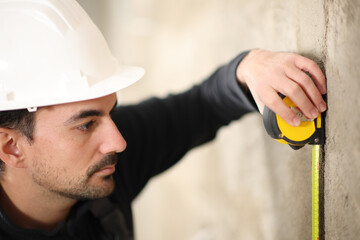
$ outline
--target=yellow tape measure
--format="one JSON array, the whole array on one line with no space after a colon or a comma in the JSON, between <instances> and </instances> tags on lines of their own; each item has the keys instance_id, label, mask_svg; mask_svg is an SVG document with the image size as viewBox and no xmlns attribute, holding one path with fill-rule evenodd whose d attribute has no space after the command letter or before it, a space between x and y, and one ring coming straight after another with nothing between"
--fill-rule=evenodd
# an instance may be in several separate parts
<instances>
[{"instance_id":1,"label":"yellow tape measure","mask_svg":"<svg viewBox=\"0 0 360 240\"><path fill-rule=\"evenodd\" d=\"M280 142L280 143L287 144L291 147L296 150L302 147L307 144L311 144L312 145L316 144L323 145L325 140L324 131L324 113L320 114L317 118L313 119L307 119L292 101L290 98L280 95L282 97L285 104L300 117L301 121L300 125L296 127L292 126L287 123L281 118L267 107L265 106L263 114L263 120L265 128L268 134L273 138Z\"/></svg>"},{"instance_id":2,"label":"yellow tape measure","mask_svg":"<svg viewBox=\"0 0 360 240\"><path fill-rule=\"evenodd\" d=\"M325 127L324 125L325 113L320 114L316 119L306 119L296 105L292 102L290 98L280 95L286 105L292 109L302 120L300 126L294 127L288 124L282 119L268 108L265 105L263 116L263 120L266 131L271 137L284 144L288 144L292 148L296 150L307 144L313 145L312 152L312 240L319 240L319 179L320 157L320 145L325 144ZM327 96L323 96L325 100Z\"/></svg>"},{"instance_id":3,"label":"yellow tape measure","mask_svg":"<svg viewBox=\"0 0 360 240\"><path fill-rule=\"evenodd\" d=\"M313 145L312 150L312 240L319 240L319 179L320 157L320 145Z\"/></svg>"}]
</instances>

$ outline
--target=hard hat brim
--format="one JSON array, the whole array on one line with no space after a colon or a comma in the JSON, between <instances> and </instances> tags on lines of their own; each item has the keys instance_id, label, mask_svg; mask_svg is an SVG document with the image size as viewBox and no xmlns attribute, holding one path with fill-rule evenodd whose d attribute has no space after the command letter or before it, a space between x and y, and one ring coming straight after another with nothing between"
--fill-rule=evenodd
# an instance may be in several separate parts
<instances>
[{"instance_id":1,"label":"hard hat brim","mask_svg":"<svg viewBox=\"0 0 360 240\"><path fill-rule=\"evenodd\" d=\"M133 84L139 80L143 76L145 72L143 68L135 66L119 66L114 74L100 81L93 85L90 84L89 88L73 89L69 90L68 96L58 96L51 98L46 97L46 100L34 96L30 99L22 101L6 101L6 104L2 104L0 100L0 111L5 111L23 109L31 109L33 111L40 107L83 101L94 99L109 95L117 92ZM74 95L74 91L76 91L76 95Z\"/></svg>"}]
</instances>

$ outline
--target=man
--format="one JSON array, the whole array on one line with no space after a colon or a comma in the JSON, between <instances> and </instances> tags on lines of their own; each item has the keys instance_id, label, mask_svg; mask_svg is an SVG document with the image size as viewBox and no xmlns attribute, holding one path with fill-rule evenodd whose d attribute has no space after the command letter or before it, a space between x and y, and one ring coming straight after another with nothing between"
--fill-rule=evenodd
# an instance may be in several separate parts
<instances>
[{"instance_id":1,"label":"man","mask_svg":"<svg viewBox=\"0 0 360 240\"><path fill-rule=\"evenodd\" d=\"M0 198L0 239L133 239L131 203L151 177L171 167L189 150L214 138L219 128L255 109L257 105L261 112L265 104L294 126L299 125L300 121L296 115L284 105L279 96L279 92L290 97L309 118L314 118L327 108L320 94L326 94L324 75L313 61L295 54L279 53L257 50L242 53L228 64L220 68L202 83L183 93L162 99L153 98L136 105L116 107L117 102L115 92L138 80L144 74L141 69L134 67L119 67L111 55L103 37L81 7L73 0L0 0L0 157L1 161Z\"/></svg>"}]
</instances>

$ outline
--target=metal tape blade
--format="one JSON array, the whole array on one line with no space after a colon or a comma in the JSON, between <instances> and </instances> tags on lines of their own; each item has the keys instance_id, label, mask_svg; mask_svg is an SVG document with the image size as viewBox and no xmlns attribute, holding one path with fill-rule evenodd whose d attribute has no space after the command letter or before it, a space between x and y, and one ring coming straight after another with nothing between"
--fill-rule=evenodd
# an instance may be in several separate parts
<instances>
[{"instance_id":1,"label":"metal tape blade","mask_svg":"<svg viewBox=\"0 0 360 240\"><path fill-rule=\"evenodd\" d=\"M320 145L313 145L312 150L312 240L319 240L319 169L320 149Z\"/></svg>"}]
</instances>

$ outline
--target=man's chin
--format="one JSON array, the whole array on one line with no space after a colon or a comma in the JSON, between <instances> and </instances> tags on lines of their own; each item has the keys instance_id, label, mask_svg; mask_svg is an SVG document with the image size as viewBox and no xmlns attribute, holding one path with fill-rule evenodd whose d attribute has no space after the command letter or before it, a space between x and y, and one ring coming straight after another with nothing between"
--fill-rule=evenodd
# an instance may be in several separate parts
<instances>
[{"instance_id":1,"label":"man's chin","mask_svg":"<svg viewBox=\"0 0 360 240\"><path fill-rule=\"evenodd\" d=\"M88 191L89 195L93 196L88 199L94 199L106 197L113 193L115 186L114 180L112 175L110 175L102 177L101 182L99 185L95 186L89 186Z\"/></svg>"},{"instance_id":2,"label":"man's chin","mask_svg":"<svg viewBox=\"0 0 360 240\"><path fill-rule=\"evenodd\" d=\"M108 196L112 194L115 188L115 184L112 176L111 175L104 177L102 177L101 180L97 179L95 180L101 182L93 183L89 183L80 190L82 191L77 191L72 194L73 193L66 194L66 193L63 195L73 199L80 200L89 200L103 198Z\"/></svg>"}]
</instances>

